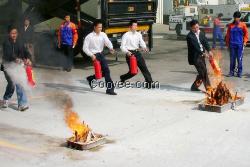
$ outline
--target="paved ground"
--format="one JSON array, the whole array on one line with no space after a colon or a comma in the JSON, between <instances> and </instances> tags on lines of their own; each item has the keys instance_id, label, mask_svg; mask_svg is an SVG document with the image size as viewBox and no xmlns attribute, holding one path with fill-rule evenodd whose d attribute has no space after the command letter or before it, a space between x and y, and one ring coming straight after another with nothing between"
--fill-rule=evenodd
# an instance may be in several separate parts
<instances>
[{"instance_id":1,"label":"paved ground","mask_svg":"<svg viewBox=\"0 0 250 167\"><path fill-rule=\"evenodd\" d=\"M28 91L30 102L30 111L22 113L15 110L16 105L15 96L10 109L0 109L0 161L2 167L36 166L40 167L51 166L84 166L88 167L101 166L114 167L118 166L135 167L149 166L168 167L250 167L249 158L250 154L249 141L250 135L249 131L250 125L249 98L250 84L250 67L249 48L245 50L244 67L244 75L242 79L236 78L225 78L242 94L246 97L245 103L235 111L229 111L222 114L198 111L196 104L204 98L204 94L190 92L189 89L196 75L193 67L188 65L187 58L186 42L157 36L152 53L145 56L149 68L155 81L161 82L161 89L151 90L134 88L130 89L117 89L118 96L107 96L104 89L97 88L91 92L84 78L94 71L88 62L82 62L82 58L76 59L76 68L70 74L57 70L35 68L36 79L38 83L36 88ZM74 110L80 115L81 119L88 123L94 131L108 135L108 144L96 149L88 151L74 151L63 146L64 140L72 135L64 122L63 105L64 94L70 95L74 103ZM120 56L117 63L113 56L108 56L110 68L114 81L118 81L120 74L127 72L127 67L124 57ZM228 73L228 52L223 50L223 72ZM3 74L0 72L0 90L3 94L6 83ZM130 81L143 81L141 73Z\"/></svg>"}]
</instances>

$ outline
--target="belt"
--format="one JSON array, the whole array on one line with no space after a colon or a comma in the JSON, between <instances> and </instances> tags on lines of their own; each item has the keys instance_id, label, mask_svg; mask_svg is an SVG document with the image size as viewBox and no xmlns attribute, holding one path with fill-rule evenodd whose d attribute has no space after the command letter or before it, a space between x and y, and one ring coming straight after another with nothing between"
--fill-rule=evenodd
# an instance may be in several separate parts
<instances>
[{"instance_id":1,"label":"belt","mask_svg":"<svg viewBox=\"0 0 250 167\"><path fill-rule=\"evenodd\" d=\"M139 49L135 49L137 50L129 50L129 52L139 52Z\"/></svg>"}]
</instances>

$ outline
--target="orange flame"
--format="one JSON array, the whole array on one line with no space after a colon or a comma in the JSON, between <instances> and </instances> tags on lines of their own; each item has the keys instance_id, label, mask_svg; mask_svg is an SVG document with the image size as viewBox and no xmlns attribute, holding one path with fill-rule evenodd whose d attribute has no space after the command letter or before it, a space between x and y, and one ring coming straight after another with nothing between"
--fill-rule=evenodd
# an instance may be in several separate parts
<instances>
[{"instance_id":1,"label":"orange flame","mask_svg":"<svg viewBox=\"0 0 250 167\"><path fill-rule=\"evenodd\" d=\"M222 75L222 71L220 65L220 64L222 57L222 52L219 50L213 50L213 52L214 56L209 58L209 61L214 73L214 76L219 77L223 76Z\"/></svg>"},{"instance_id":2,"label":"orange flame","mask_svg":"<svg viewBox=\"0 0 250 167\"><path fill-rule=\"evenodd\" d=\"M235 94L233 91L232 84L228 83L226 83L223 81L223 77L221 68L219 65L221 61L222 57L222 52L219 50L213 50L214 56L212 60L210 57L210 61L209 59L213 72L211 78L211 82L212 86L209 88L208 89L206 93L206 103L210 105L223 105L230 102L230 101L234 101L240 98L237 94L237 91Z\"/></svg>"},{"instance_id":3,"label":"orange flame","mask_svg":"<svg viewBox=\"0 0 250 167\"><path fill-rule=\"evenodd\" d=\"M71 99L69 98L67 98L65 105L64 111L65 115L65 121L67 125L72 131L74 135L75 136L70 139L77 142L80 141L85 142L87 139L89 133L91 129L86 124L81 122L79 116L76 112L73 111L73 104Z\"/></svg>"},{"instance_id":4,"label":"orange flame","mask_svg":"<svg viewBox=\"0 0 250 167\"><path fill-rule=\"evenodd\" d=\"M223 105L227 103L229 103L230 100L233 100L233 98L232 94L228 88L226 84L221 81L217 86L216 88L209 88L207 91L207 96L206 100L207 104L214 105Z\"/></svg>"}]
</instances>

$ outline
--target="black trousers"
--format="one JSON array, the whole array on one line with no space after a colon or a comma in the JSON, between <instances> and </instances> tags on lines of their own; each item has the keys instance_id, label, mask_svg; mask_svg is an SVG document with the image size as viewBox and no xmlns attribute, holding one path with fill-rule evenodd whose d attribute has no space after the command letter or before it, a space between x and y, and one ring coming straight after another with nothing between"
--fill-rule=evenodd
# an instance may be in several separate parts
<instances>
[{"instance_id":1,"label":"black trousers","mask_svg":"<svg viewBox=\"0 0 250 167\"><path fill-rule=\"evenodd\" d=\"M129 51L133 54L134 54L137 60L137 63L138 67L142 73L144 77L146 82L151 83L153 82L151 75L148 69L144 59L139 51ZM129 71L129 72L125 74L120 76L121 80L124 81L125 81L135 76L135 75L130 73L130 70ZM126 60L129 68L130 69L130 57L128 56L126 56Z\"/></svg>"},{"instance_id":2,"label":"black trousers","mask_svg":"<svg viewBox=\"0 0 250 167\"><path fill-rule=\"evenodd\" d=\"M62 45L61 48L63 53L65 57L65 62L63 64L63 68L67 70L72 69L73 63L74 54L72 46L68 45Z\"/></svg>"},{"instance_id":3,"label":"black trousers","mask_svg":"<svg viewBox=\"0 0 250 167\"><path fill-rule=\"evenodd\" d=\"M113 92L114 90L114 84L111 78L110 72L107 60L106 61L105 55L101 53L96 53L98 54L95 54L97 60L100 61L103 77L105 77L105 81L107 90L109 92ZM95 75L93 75L89 76L89 77L91 81L95 79Z\"/></svg>"},{"instance_id":4,"label":"black trousers","mask_svg":"<svg viewBox=\"0 0 250 167\"><path fill-rule=\"evenodd\" d=\"M194 65L198 72L198 74L195 81L194 82L192 86L192 87L197 88L203 83L205 88L206 88L207 91L207 89L210 85L210 82L208 76L205 60L205 57L199 56L195 64Z\"/></svg>"}]
</instances>

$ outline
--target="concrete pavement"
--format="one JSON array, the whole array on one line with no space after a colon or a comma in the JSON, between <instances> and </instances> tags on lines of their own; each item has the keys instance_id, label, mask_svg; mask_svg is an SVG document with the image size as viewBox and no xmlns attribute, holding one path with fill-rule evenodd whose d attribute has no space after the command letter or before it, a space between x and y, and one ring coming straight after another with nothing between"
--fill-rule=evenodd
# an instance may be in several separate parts
<instances>
[{"instance_id":1,"label":"concrete pavement","mask_svg":"<svg viewBox=\"0 0 250 167\"><path fill-rule=\"evenodd\" d=\"M85 166L89 167L100 166L114 167L119 166L144 167L151 166L166 167L211 167L249 167L250 163L249 159L250 153L249 145L250 111L249 113L250 70L249 66L250 62L249 56L250 50L246 48L244 62L244 75L242 79L236 78L224 78L246 97L245 104L241 106L235 111L229 111L220 114L200 111L197 110L197 103L205 97L203 93L194 93L189 91L190 87L196 76L196 72L193 67L188 65L186 41L170 40L164 39L155 39L154 48L150 54L145 55L147 63L154 80L161 83L161 89L151 90L134 88L130 89L117 89L118 96L107 96L104 89L89 90L85 77L93 73L93 67L87 62L82 63L80 58L76 60L77 67L70 73L57 70L35 68L37 87L33 90L28 90L31 110L22 113L15 110L15 100L13 100L12 108L0 110L0 158L1 166L5 167L36 166L40 167L49 166ZM70 95L74 103L74 109L87 124L96 132L108 135L109 143L99 148L88 151L76 151L63 147L64 140L72 135L64 121L62 105L64 94ZM127 65L123 56L121 55L118 63L113 56L108 56L113 81L119 81L119 76L127 71ZM224 73L228 73L229 58L227 51L223 51L223 60L222 65ZM0 73L0 92L4 92L6 82L2 73ZM143 81L143 76L140 74L130 81Z\"/></svg>"}]
</instances>

